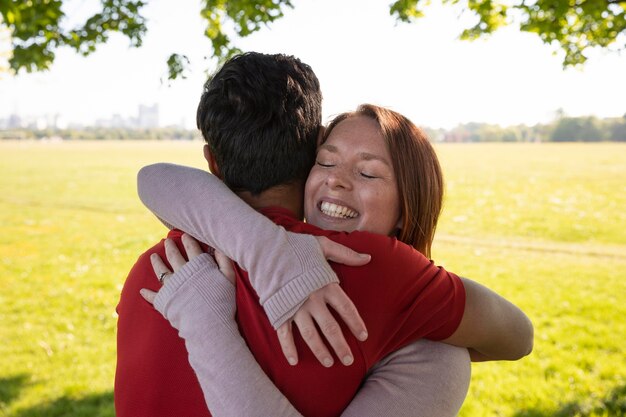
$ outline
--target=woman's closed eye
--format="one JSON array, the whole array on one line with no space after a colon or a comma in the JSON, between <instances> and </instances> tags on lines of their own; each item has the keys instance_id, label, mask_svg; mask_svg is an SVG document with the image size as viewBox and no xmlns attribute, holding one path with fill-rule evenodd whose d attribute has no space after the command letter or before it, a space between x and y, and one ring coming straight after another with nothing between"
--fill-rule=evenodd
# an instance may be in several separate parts
<instances>
[{"instance_id":1,"label":"woman's closed eye","mask_svg":"<svg viewBox=\"0 0 626 417\"><path fill-rule=\"evenodd\" d=\"M360 175L365 178L368 179L374 179L379 178L378 176L370 174L364 172L360 172Z\"/></svg>"},{"instance_id":2,"label":"woman's closed eye","mask_svg":"<svg viewBox=\"0 0 626 417\"><path fill-rule=\"evenodd\" d=\"M322 167L329 168L334 166L334 163L332 163L328 161L318 161L320 160L316 161L316 164Z\"/></svg>"}]
</instances>

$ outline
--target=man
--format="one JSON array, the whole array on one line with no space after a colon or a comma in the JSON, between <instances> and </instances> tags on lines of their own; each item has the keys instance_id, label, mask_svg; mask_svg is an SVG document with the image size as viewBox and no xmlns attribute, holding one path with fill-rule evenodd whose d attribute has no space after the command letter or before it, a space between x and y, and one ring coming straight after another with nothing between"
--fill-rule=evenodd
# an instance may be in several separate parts
<instances>
[{"instance_id":1,"label":"man","mask_svg":"<svg viewBox=\"0 0 626 417\"><path fill-rule=\"evenodd\" d=\"M309 67L292 57L251 53L239 56L228 62L206 85L198 110L198 124L206 141L205 156L213 172L251 206L260 210L271 207L286 209L298 218L302 218L302 202L304 181L314 161L315 150L321 118L321 96L317 79ZM149 255L155 252L164 258L164 244L160 242L141 256L129 275L123 290L118 308L118 360L115 388L116 411L118 416L196 416L209 415L197 382L188 362L184 344L167 322L139 296L140 288L159 289L159 284L150 266ZM276 367L284 367L286 362L277 351L275 357ZM181 231L172 231L169 236L180 244ZM253 316L247 315L240 324L247 326L253 322ZM345 404L332 404L327 408L340 411ZM250 337L247 342L254 348L256 341ZM272 332L264 337L277 338ZM248 293L248 302L255 297Z\"/></svg>"}]
</instances>

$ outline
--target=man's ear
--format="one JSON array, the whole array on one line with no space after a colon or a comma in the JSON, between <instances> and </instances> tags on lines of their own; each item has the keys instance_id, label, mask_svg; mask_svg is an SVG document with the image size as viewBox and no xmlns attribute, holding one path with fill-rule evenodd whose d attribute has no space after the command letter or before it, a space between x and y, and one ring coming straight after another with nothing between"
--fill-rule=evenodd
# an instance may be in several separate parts
<instances>
[{"instance_id":1,"label":"man's ear","mask_svg":"<svg viewBox=\"0 0 626 417\"><path fill-rule=\"evenodd\" d=\"M209 145L205 143L203 150L204 156L208 164L209 169L213 175L214 175L221 179L222 177L220 172L219 167L213 154L210 149Z\"/></svg>"}]
</instances>

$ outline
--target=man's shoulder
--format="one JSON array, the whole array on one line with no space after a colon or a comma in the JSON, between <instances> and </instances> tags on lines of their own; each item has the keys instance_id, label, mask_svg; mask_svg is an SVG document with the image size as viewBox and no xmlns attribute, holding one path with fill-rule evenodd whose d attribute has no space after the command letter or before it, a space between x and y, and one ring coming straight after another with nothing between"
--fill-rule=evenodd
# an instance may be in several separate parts
<instances>
[{"instance_id":1,"label":"man's shoulder","mask_svg":"<svg viewBox=\"0 0 626 417\"><path fill-rule=\"evenodd\" d=\"M411 254L419 254L412 247L396 239L398 238L362 231L355 231L351 232L330 232L325 235L336 242L343 243L344 241L347 247L349 245L354 248L366 248L377 251L384 251Z\"/></svg>"},{"instance_id":2,"label":"man's shoulder","mask_svg":"<svg viewBox=\"0 0 626 417\"><path fill-rule=\"evenodd\" d=\"M433 273L436 268L429 259L412 247L392 237L366 232L355 231L350 233L334 232L326 235L329 239L348 247L360 253L368 254L372 257L369 263L361 267L351 267L344 265L334 265L335 270L345 284L354 282L359 292L363 287L363 283L367 282L375 286L381 285L388 286L393 282L406 284L412 282L426 271Z\"/></svg>"},{"instance_id":3,"label":"man's shoulder","mask_svg":"<svg viewBox=\"0 0 626 417\"><path fill-rule=\"evenodd\" d=\"M398 240L397 238L363 231L343 232L321 230L319 234L361 253L365 253L371 255L374 260L398 263L408 262L415 263L429 263L430 261L422 254L407 244Z\"/></svg>"}]
</instances>

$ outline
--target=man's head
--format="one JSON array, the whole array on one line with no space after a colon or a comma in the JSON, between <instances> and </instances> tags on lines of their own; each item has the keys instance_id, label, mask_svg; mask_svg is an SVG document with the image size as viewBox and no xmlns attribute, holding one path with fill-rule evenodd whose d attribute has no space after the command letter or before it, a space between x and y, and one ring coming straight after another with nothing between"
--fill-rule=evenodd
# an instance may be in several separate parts
<instances>
[{"instance_id":1,"label":"man's head","mask_svg":"<svg viewBox=\"0 0 626 417\"><path fill-rule=\"evenodd\" d=\"M230 189L258 194L274 186L297 182L304 182L314 162L317 138L321 123L321 94L318 80L310 67L292 56L248 53L231 58L205 85L197 113L197 124L219 169L219 174Z\"/></svg>"}]
</instances>

